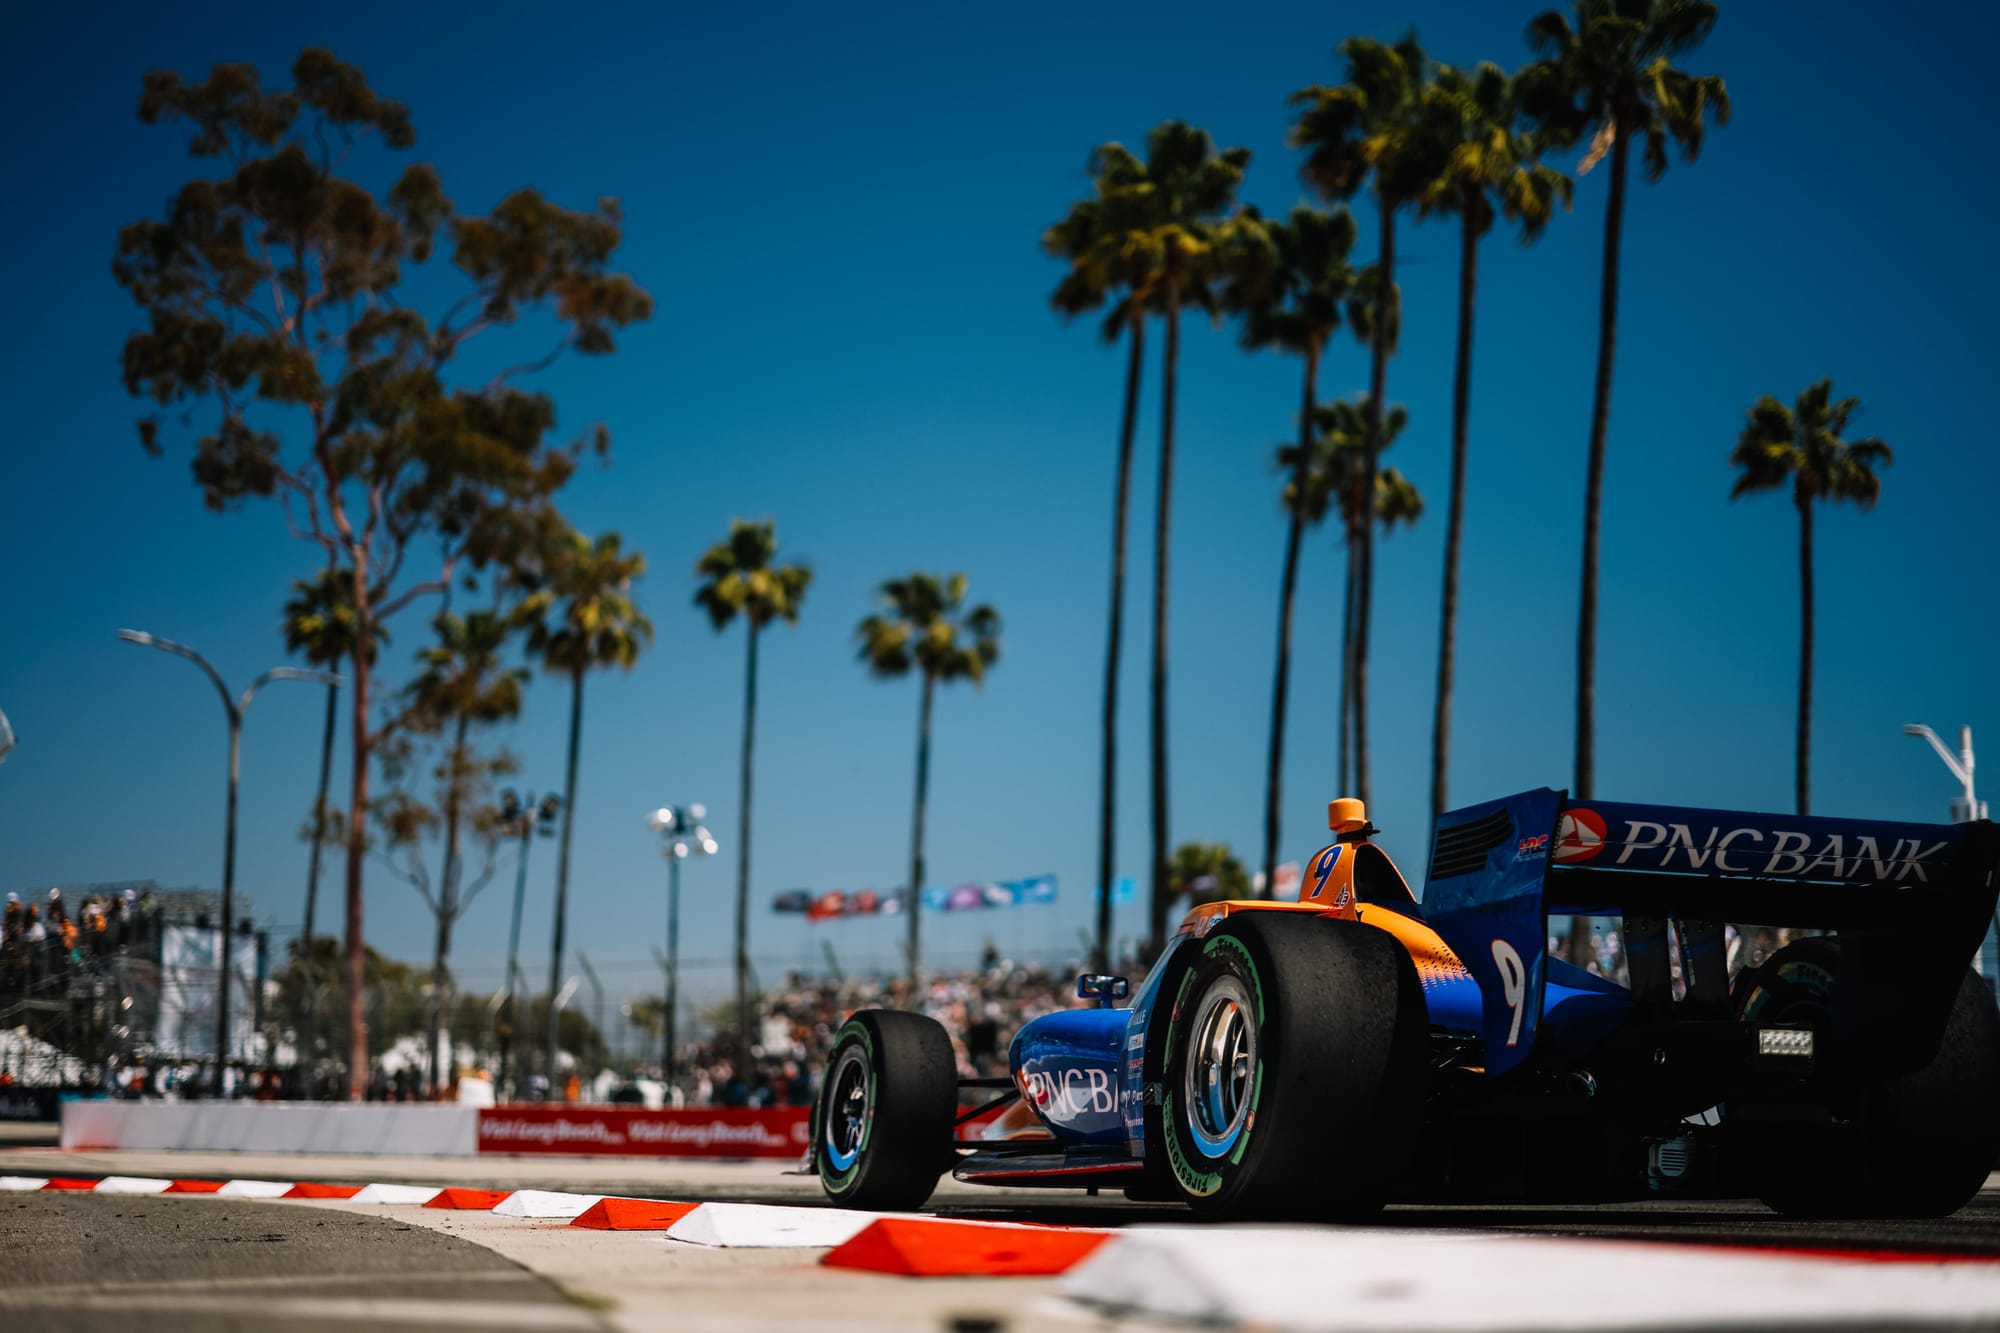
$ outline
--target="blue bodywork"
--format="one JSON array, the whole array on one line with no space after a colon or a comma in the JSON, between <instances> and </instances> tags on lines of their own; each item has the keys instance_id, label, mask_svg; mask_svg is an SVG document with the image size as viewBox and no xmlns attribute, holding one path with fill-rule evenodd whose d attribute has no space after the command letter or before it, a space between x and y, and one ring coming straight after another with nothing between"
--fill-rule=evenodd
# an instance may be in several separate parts
<instances>
[{"instance_id":1,"label":"blue bodywork","mask_svg":"<svg viewBox=\"0 0 2000 1333\"><path fill-rule=\"evenodd\" d=\"M1422 904L1373 904L1427 923L1450 947L1470 974L1425 975L1424 994L1432 1030L1480 1039L1488 1079L1522 1067L1537 1050L1582 1059L1632 1015L1636 1004L1629 990L1547 954L1547 921L1556 915L1606 915L1628 910L1632 902L1714 902L1715 885L1729 879L1727 904L1752 920L1789 920L1806 904L1827 924L1866 905L1870 924L1880 924L1887 899L1932 913L1951 901L1952 933L1969 932L1968 957L1990 911L1995 890L1960 827L1772 815L1610 802L1571 802L1558 790L1538 789L1450 812L1439 820ZM1135 1158L1144 1157L1144 1057L1154 1014L1175 999L1161 994L1164 976L1183 941L1162 955L1126 1008L1060 1011L1031 1021L1015 1037L1009 1058L1016 1081L1063 1147L1123 1149ZM1311 867L1322 883L1340 859L1337 847Z\"/></svg>"}]
</instances>

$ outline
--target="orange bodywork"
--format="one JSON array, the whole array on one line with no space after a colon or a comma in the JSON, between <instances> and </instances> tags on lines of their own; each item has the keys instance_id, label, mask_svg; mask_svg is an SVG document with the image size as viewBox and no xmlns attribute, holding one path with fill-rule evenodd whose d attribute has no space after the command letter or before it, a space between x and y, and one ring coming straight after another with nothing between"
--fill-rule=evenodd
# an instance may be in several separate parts
<instances>
[{"instance_id":1,"label":"orange bodywork","mask_svg":"<svg viewBox=\"0 0 2000 1333\"><path fill-rule=\"evenodd\" d=\"M1456 954L1432 928L1409 915L1380 904L1361 901L1354 884L1355 868L1360 859L1359 848L1366 846L1388 866L1387 856L1369 844L1334 844L1319 851L1305 864L1316 868L1324 857L1340 848L1326 876L1316 880L1310 873L1301 885L1302 901L1225 900L1196 907L1186 915L1176 933L1176 939L1189 935L1204 936L1231 913L1251 911L1303 913L1362 922L1393 935L1412 958L1425 989L1468 978L1470 974Z\"/></svg>"}]
</instances>

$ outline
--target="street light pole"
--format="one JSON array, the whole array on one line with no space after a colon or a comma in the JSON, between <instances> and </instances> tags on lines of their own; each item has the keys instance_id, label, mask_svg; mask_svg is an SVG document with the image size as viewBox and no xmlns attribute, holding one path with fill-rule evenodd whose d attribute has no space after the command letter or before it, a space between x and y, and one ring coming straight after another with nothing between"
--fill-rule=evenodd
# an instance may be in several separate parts
<instances>
[{"instance_id":1,"label":"street light pole","mask_svg":"<svg viewBox=\"0 0 2000 1333\"><path fill-rule=\"evenodd\" d=\"M121 628L116 636L122 641L154 648L188 659L202 669L219 692L227 717L229 729L229 775L227 792L216 1025L217 1064L216 1095L221 1096L228 1057L230 949L233 924L233 895L240 759L240 741L243 717L261 687L277 680L298 680L338 686L341 678L330 672L288 667L274 668L257 677L239 696L233 696L215 668L197 652L181 644L141 631Z\"/></svg>"},{"instance_id":2,"label":"street light pole","mask_svg":"<svg viewBox=\"0 0 2000 1333\"><path fill-rule=\"evenodd\" d=\"M648 823L666 840L662 852L669 865L665 1012L663 1042L663 1077L670 1087L677 1077L678 935L680 864L686 857L714 855L720 845L702 822L706 816L705 806L697 803L681 807L661 807L648 815Z\"/></svg>"},{"instance_id":3,"label":"street light pole","mask_svg":"<svg viewBox=\"0 0 2000 1333\"><path fill-rule=\"evenodd\" d=\"M1951 818L1954 824L1987 819L1987 804L1977 798L1974 782L1974 755L1969 725L1960 727L1960 751L1955 757L1934 731L1924 724L1905 724L1904 734L1926 740L1962 786L1962 796L1951 803ZM1992 942L2000 935L2000 911L1996 911L1993 920L1993 930L1982 943L1976 963L1980 972L1989 978L1989 986L1996 972L2000 972L2000 952L1996 952Z\"/></svg>"}]
</instances>

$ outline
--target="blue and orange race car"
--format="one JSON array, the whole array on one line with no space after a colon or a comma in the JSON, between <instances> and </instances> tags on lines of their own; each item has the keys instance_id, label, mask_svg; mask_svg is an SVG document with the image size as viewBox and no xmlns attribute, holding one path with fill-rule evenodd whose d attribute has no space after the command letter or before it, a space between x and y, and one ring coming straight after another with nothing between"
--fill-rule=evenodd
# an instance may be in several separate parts
<instances>
[{"instance_id":1,"label":"blue and orange race car","mask_svg":"<svg viewBox=\"0 0 2000 1333\"><path fill-rule=\"evenodd\" d=\"M1438 822L1421 903L1381 847L1359 801L1330 804L1334 841L1312 858L1297 902L1223 901L1190 912L1125 1009L1126 979L1086 974L1077 991L1100 1005L1044 1015L1019 1030L1006 1078L960 1079L945 1029L918 1013L862 1010L840 1028L815 1109L809 1160L830 1200L857 1208L910 1209L924 1202L945 1172L974 1183L1123 1189L1132 1198L1184 1201L1209 1218L1358 1219L1392 1199L1607 1200L1664 1192L1751 1193L1790 1215L1947 1215L1977 1192L2000 1152L2000 1016L1988 985L1968 967L2000 895L2000 826L1985 822L1944 826L1769 815L1569 799L1544 788L1452 812ZM1621 915L1631 984L1619 985L1549 954L1551 918ZM1730 981L1724 922L1817 930ZM975 1138L966 1125L1001 1111Z\"/></svg>"}]
</instances>

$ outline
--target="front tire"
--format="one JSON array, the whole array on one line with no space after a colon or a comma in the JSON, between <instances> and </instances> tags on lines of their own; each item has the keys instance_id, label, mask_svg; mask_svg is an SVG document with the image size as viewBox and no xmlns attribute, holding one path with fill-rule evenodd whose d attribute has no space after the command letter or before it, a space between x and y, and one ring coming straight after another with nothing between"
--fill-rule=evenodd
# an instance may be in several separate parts
<instances>
[{"instance_id":1,"label":"front tire","mask_svg":"<svg viewBox=\"0 0 2000 1333\"><path fill-rule=\"evenodd\" d=\"M891 1010L864 1010L853 1015L839 1030L812 1117L814 1160L825 1195L839 1207L904 1212L921 1206L933 1192L941 1174L951 1163L957 1104L957 1067L949 1038L941 1024L923 1015Z\"/></svg>"},{"instance_id":2,"label":"front tire","mask_svg":"<svg viewBox=\"0 0 2000 1333\"><path fill-rule=\"evenodd\" d=\"M1978 1193L2000 1153L2000 1014L1982 979L1968 968L1952 1006L1935 1057L1921 1069L1894 1077L1872 1076L1862 1068L1830 1071L1828 1099L1845 1124L1742 1136L1758 1197L1779 1213L1804 1217L1943 1217L1956 1211ZM1840 983L1840 944L1834 937L1814 937L1792 943L1739 983L1739 1015L1746 1021L1800 1023L1825 1033L1830 989Z\"/></svg>"},{"instance_id":3,"label":"front tire","mask_svg":"<svg viewBox=\"0 0 2000 1333\"><path fill-rule=\"evenodd\" d=\"M1191 950L1167 1013L1156 1137L1175 1187L1199 1215L1216 1220L1263 1218L1356 1220L1376 1213L1413 1153L1428 1023L1420 985L1408 953L1387 933L1356 923L1259 912L1235 913Z\"/></svg>"}]
</instances>

